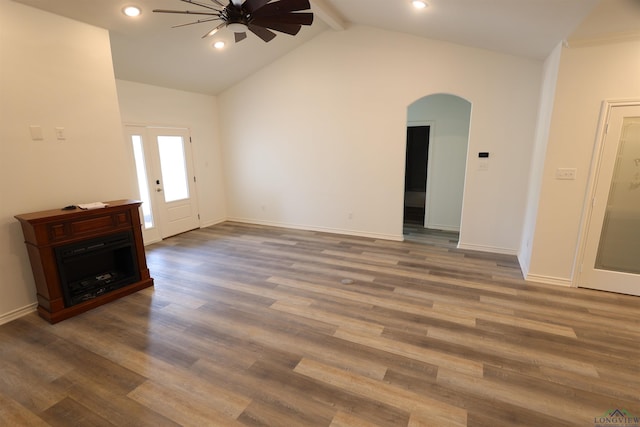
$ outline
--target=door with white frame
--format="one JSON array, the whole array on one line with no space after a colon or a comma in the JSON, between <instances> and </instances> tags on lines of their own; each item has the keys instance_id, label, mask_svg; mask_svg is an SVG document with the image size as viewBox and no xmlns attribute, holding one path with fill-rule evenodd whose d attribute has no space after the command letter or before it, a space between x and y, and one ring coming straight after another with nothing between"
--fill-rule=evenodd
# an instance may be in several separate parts
<instances>
[{"instance_id":1,"label":"door with white frame","mask_svg":"<svg viewBox=\"0 0 640 427\"><path fill-rule=\"evenodd\" d=\"M145 245L174 235L200 227L196 194L196 181L194 171L189 130L184 128L157 127L125 125L125 133L132 150L135 162L138 185L142 202L143 234Z\"/></svg>"},{"instance_id":2,"label":"door with white frame","mask_svg":"<svg viewBox=\"0 0 640 427\"><path fill-rule=\"evenodd\" d=\"M640 103L633 105L613 105L608 108L608 118L599 151L591 201L591 211L587 223L581 270L578 279L578 286L583 287L627 294L640 295Z\"/></svg>"}]
</instances>

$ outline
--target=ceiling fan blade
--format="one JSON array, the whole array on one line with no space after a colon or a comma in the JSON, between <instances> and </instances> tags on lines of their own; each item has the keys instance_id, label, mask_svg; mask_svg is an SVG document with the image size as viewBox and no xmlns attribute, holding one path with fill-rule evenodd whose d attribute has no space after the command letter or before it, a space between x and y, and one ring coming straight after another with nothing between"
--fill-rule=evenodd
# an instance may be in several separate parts
<instances>
[{"instance_id":1,"label":"ceiling fan blade","mask_svg":"<svg viewBox=\"0 0 640 427\"><path fill-rule=\"evenodd\" d=\"M270 16L284 14L289 13L287 12L301 11L310 9L310 4L308 0L281 0L269 3L258 9L253 12L253 17L264 16Z\"/></svg>"},{"instance_id":2,"label":"ceiling fan blade","mask_svg":"<svg viewBox=\"0 0 640 427\"><path fill-rule=\"evenodd\" d=\"M197 1L191 0L179 0L186 3L191 4L202 7L208 9L218 11L220 10L214 7Z\"/></svg>"},{"instance_id":3,"label":"ceiling fan blade","mask_svg":"<svg viewBox=\"0 0 640 427\"><path fill-rule=\"evenodd\" d=\"M216 16L220 16L220 12L199 12L186 10L186 11L167 10L163 9L154 9L153 12L160 13L184 14L193 15L201 15Z\"/></svg>"},{"instance_id":4,"label":"ceiling fan blade","mask_svg":"<svg viewBox=\"0 0 640 427\"><path fill-rule=\"evenodd\" d=\"M250 20L258 25L265 26L268 26L264 24L273 23L293 24L302 25L311 25L313 22L313 13L286 13L288 14L269 16L260 16Z\"/></svg>"},{"instance_id":5,"label":"ceiling fan blade","mask_svg":"<svg viewBox=\"0 0 640 427\"><path fill-rule=\"evenodd\" d=\"M257 36L263 40L263 41L268 42L275 38L276 34L266 28L255 25L254 25L250 23L248 25L248 29Z\"/></svg>"},{"instance_id":6,"label":"ceiling fan blade","mask_svg":"<svg viewBox=\"0 0 640 427\"><path fill-rule=\"evenodd\" d=\"M181 24L171 26L171 28L177 28L191 25L196 24L209 22L221 19L216 17L217 18L214 18L198 20L192 22Z\"/></svg>"},{"instance_id":7,"label":"ceiling fan blade","mask_svg":"<svg viewBox=\"0 0 640 427\"><path fill-rule=\"evenodd\" d=\"M288 34L292 35L296 35L301 29L301 25L275 22L270 22L266 23L253 21L252 23L266 28Z\"/></svg>"},{"instance_id":8,"label":"ceiling fan blade","mask_svg":"<svg viewBox=\"0 0 640 427\"><path fill-rule=\"evenodd\" d=\"M222 23L202 36L203 39L207 37L212 36L217 33L220 29L226 26L226 23L224 22Z\"/></svg>"},{"instance_id":9,"label":"ceiling fan blade","mask_svg":"<svg viewBox=\"0 0 640 427\"><path fill-rule=\"evenodd\" d=\"M266 5L270 0L246 0L243 6L248 13L252 13L256 11L258 9Z\"/></svg>"},{"instance_id":10,"label":"ceiling fan blade","mask_svg":"<svg viewBox=\"0 0 640 427\"><path fill-rule=\"evenodd\" d=\"M234 33L235 42L237 43L247 38L247 36L246 32L241 32L239 33Z\"/></svg>"}]
</instances>

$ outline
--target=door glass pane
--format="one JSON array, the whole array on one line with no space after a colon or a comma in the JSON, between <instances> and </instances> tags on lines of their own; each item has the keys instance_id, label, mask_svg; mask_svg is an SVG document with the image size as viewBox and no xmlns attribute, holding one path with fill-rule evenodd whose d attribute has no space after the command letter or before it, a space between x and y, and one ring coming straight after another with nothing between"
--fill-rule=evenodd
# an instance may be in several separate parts
<instances>
[{"instance_id":1,"label":"door glass pane","mask_svg":"<svg viewBox=\"0 0 640 427\"><path fill-rule=\"evenodd\" d=\"M153 228L153 218L150 201L150 196L145 162L143 149L142 138L140 135L131 135L134 157L136 168L137 179L140 196L142 202L141 209L142 207L144 225L145 229Z\"/></svg>"},{"instance_id":2,"label":"door glass pane","mask_svg":"<svg viewBox=\"0 0 640 427\"><path fill-rule=\"evenodd\" d=\"M189 196L189 189L183 142L182 136L158 136L158 145L161 167L162 180L165 202L170 202L187 199Z\"/></svg>"},{"instance_id":3,"label":"door glass pane","mask_svg":"<svg viewBox=\"0 0 640 427\"><path fill-rule=\"evenodd\" d=\"M626 117L623 122L623 126L611 185L596 259L595 268L599 269L631 273L640 273L640 117Z\"/></svg>"}]
</instances>

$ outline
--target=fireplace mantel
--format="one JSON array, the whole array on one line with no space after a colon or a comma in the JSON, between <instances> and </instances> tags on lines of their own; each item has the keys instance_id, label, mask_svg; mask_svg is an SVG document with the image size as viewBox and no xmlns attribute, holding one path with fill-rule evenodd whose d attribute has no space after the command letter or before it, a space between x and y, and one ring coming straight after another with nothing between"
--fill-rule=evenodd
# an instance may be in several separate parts
<instances>
[{"instance_id":1,"label":"fireplace mantel","mask_svg":"<svg viewBox=\"0 0 640 427\"><path fill-rule=\"evenodd\" d=\"M75 209L71 210L59 209L16 215L21 224L37 290L38 310L39 315L51 323L55 323L139 290L154 285L147 266L141 231L139 212L140 201L132 200L107 201L108 207L90 210ZM117 289L105 293L74 305L65 304L56 250L69 245L93 240L128 231L133 237L133 251L139 274L139 280Z\"/></svg>"}]
</instances>

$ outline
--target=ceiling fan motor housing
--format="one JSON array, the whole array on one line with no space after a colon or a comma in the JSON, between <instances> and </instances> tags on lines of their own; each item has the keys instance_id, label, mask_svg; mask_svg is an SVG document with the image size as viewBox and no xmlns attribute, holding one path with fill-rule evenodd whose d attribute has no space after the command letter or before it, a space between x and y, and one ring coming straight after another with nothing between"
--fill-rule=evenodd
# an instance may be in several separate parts
<instances>
[{"instance_id":1,"label":"ceiling fan motor housing","mask_svg":"<svg viewBox=\"0 0 640 427\"><path fill-rule=\"evenodd\" d=\"M230 24L241 24L247 26L249 22L250 15L242 6L238 6L231 1L228 6L224 10L225 18L223 19L227 22L227 26Z\"/></svg>"}]
</instances>

